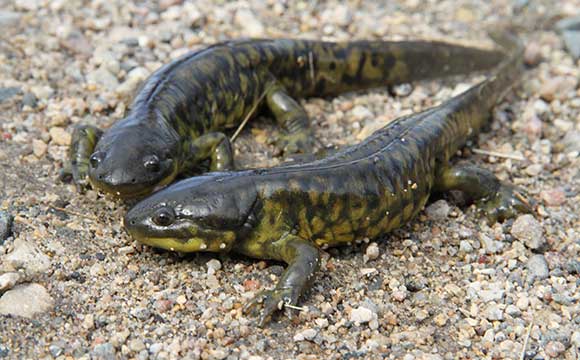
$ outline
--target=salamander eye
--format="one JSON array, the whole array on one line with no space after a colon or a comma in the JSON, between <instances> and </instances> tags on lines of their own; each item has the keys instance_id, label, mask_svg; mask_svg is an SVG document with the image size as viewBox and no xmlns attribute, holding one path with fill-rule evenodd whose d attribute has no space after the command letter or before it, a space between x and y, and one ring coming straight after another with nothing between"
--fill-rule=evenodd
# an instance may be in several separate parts
<instances>
[{"instance_id":1,"label":"salamander eye","mask_svg":"<svg viewBox=\"0 0 580 360\"><path fill-rule=\"evenodd\" d=\"M94 169L97 168L100 163L103 159L105 155L106 154L100 151L92 154L89 159L90 166Z\"/></svg>"},{"instance_id":2,"label":"salamander eye","mask_svg":"<svg viewBox=\"0 0 580 360\"><path fill-rule=\"evenodd\" d=\"M168 226L172 224L175 220L175 214L173 210L170 208L164 207L157 210L152 219L155 224L159 226Z\"/></svg>"},{"instance_id":3,"label":"salamander eye","mask_svg":"<svg viewBox=\"0 0 580 360\"><path fill-rule=\"evenodd\" d=\"M159 158L155 155L150 155L144 158L144 167L151 172L155 173L160 171L160 163Z\"/></svg>"}]
</instances>

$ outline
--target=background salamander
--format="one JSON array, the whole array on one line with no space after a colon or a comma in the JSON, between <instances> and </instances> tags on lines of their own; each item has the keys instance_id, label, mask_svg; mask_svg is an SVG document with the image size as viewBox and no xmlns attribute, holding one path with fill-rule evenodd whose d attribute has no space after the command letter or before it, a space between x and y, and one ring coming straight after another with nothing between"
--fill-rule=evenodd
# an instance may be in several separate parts
<instances>
[{"instance_id":1,"label":"background salamander","mask_svg":"<svg viewBox=\"0 0 580 360\"><path fill-rule=\"evenodd\" d=\"M123 197L143 195L171 182L180 174L187 175L200 172L200 166L209 161L209 171L233 169L232 149L228 137L222 132L226 129L236 127L260 105L265 104L286 132L279 142L287 153L312 152L314 142L307 115L295 98L305 96L328 96L350 91L397 84L487 69L496 65L504 57L500 51L475 49L439 42L410 41L404 42L362 41L339 43L280 39L271 40L235 41L217 44L186 55L164 66L150 76L136 97L129 114L104 132L94 127L85 125L75 128L69 153L71 174L79 189L90 183L100 190Z\"/></svg>"}]
</instances>

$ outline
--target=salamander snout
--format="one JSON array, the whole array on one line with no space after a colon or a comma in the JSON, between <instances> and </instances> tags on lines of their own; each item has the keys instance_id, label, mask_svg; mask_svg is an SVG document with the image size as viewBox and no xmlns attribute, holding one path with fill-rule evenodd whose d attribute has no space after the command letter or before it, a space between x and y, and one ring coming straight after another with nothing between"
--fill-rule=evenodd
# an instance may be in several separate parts
<instances>
[{"instance_id":1,"label":"salamander snout","mask_svg":"<svg viewBox=\"0 0 580 360\"><path fill-rule=\"evenodd\" d=\"M100 190L123 197L133 197L152 192L156 186L160 186L172 180L175 174L176 167L172 156L161 152L160 154L153 151L149 151L140 153L130 148L122 147L95 151L89 158L89 176L92 184Z\"/></svg>"}]
</instances>

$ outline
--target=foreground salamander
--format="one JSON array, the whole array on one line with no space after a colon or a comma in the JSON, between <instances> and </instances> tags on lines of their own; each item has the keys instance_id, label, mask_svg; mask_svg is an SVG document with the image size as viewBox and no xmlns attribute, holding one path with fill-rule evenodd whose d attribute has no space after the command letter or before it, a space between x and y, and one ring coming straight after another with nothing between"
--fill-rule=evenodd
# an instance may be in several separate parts
<instances>
[{"instance_id":1,"label":"foreground salamander","mask_svg":"<svg viewBox=\"0 0 580 360\"><path fill-rule=\"evenodd\" d=\"M319 267L319 248L353 243L356 239L374 238L406 223L422 209L433 191L461 190L479 203L492 221L531 211L530 205L514 186L501 182L489 171L471 166L454 166L448 161L467 140L477 134L489 120L491 109L519 76L521 63L521 48L514 38L503 39L514 51L490 78L436 107L396 120L357 145L348 147L325 159L303 164L234 172L213 173L179 182L138 203L129 211L124 220L128 232L136 239L148 245L183 252L207 251L218 252L233 251L261 259L274 259L286 262L288 267L274 290L264 292L248 308L256 310L263 301L260 323L265 324L274 312L286 305L295 305Z\"/></svg>"},{"instance_id":2,"label":"foreground salamander","mask_svg":"<svg viewBox=\"0 0 580 360\"><path fill-rule=\"evenodd\" d=\"M232 147L223 130L237 126L261 104L265 105L286 131L280 142L288 153L312 151L313 140L306 112L294 98L301 96L322 96L375 87L391 85L491 68L499 63L504 56L500 51L475 49L438 42L407 41L402 42L364 41L343 43L291 40L254 40L222 43L191 53L164 66L150 76L138 94L127 116L104 132L92 126L76 127L69 153L71 174L76 184L81 188L89 182L100 190L123 197L143 195L171 182L179 174L185 175L198 173L203 164L212 171L233 169Z\"/></svg>"}]
</instances>

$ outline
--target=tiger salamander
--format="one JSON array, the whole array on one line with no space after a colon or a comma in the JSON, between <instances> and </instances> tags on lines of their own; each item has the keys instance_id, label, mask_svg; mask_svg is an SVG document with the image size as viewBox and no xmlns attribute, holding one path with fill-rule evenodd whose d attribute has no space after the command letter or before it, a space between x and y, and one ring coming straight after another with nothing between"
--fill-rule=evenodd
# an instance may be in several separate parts
<instances>
[{"instance_id":1,"label":"tiger salamander","mask_svg":"<svg viewBox=\"0 0 580 360\"><path fill-rule=\"evenodd\" d=\"M395 120L357 145L351 146L323 159L307 163L241 171L217 172L180 181L139 202L127 213L124 222L127 230L138 241L151 246L182 252L208 251L213 252L235 252L262 259L273 259L285 262L289 265L275 288L260 295L247 308L253 312L261 311L260 324L268 322L272 314L286 305L295 305L319 267L320 257L319 249L352 243L357 239L374 238L390 231L409 221L423 208L432 192L459 190L478 202L491 221L502 220L521 212L530 212L532 207L517 187L500 181L489 171L473 166L458 166L450 164L450 158L489 121L492 108L520 76L522 59L522 47L516 38L505 35L499 39L512 51L488 79L436 107Z\"/></svg>"},{"instance_id":2,"label":"tiger salamander","mask_svg":"<svg viewBox=\"0 0 580 360\"><path fill-rule=\"evenodd\" d=\"M260 105L265 105L286 131L279 141L287 153L312 152L313 138L306 112L296 100L297 97L334 95L350 91L397 84L492 68L504 58L500 51L476 49L439 42L411 41L406 42L360 41L344 43L279 39L272 40L235 41L217 44L186 55L162 67L149 77L136 97L127 116L105 131L86 125L75 128L72 144L69 150L70 170L75 183L81 189L89 183L102 191L124 197L144 195L173 181L177 175L190 175L196 173L204 166L213 171L233 170L232 146L223 130L237 126Z\"/></svg>"}]
</instances>

